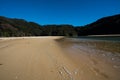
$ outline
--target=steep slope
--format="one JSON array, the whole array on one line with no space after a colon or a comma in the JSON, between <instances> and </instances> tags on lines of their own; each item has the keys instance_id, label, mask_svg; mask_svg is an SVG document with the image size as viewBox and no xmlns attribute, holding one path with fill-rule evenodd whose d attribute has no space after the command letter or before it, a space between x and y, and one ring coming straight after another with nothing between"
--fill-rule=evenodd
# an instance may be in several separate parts
<instances>
[{"instance_id":1,"label":"steep slope","mask_svg":"<svg viewBox=\"0 0 120 80\"><path fill-rule=\"evenodd\" d=\"M102 18L98 20L97 21L87 25L83 27L77 27L76 29L79 35L92 35L107 34L120 34L120 14L112 16Z\"/></svg>"},{"instance_id":2,"label":"steep slope","mask_svg":"<svg viewBox=\"0 0 120 80\"><path fill-rule=\"evenodd\" d=\"M41 31L41 26L36 23L32 22L28 22L22 19L12 19L0 16L0 36L35 36L33 35L37 36L41 34L42 30Z\"/></svg>"}]
</instances>

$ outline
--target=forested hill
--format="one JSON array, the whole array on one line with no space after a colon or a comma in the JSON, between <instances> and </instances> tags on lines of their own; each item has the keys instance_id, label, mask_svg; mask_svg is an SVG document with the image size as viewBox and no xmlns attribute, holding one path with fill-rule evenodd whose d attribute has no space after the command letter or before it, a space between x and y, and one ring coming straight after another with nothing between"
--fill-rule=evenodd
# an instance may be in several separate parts
<instances>
[{"instance_id":1,"label":"forested hill","mask_svg":"<svg viewBox=\"0 0 120 80\"><path fill-rule=\"evenodd\" d=\"M14 19L8 18L1 16L0 17L0 35L1 37L18 36L72 36L76 37L75 36L87 35L91 35L108 34L120 34L120 14L118 15L116 15L102 18L98 20L97 21L87 25L83 26L76 27L68 24L64 25L40 25L34 22L28 22L22 19Z\"/></svg>"},{"instance_id":2,"label":"forested hill","mask_svg":"<svg viewBox=\"0 0 120 80\"><path fill-rule=\"evenodd\" d=\"M79 36L80 35L96 35L111 34L120 34L120 14L112 16L102 18L98 20L97 21L82 27L77 27L76 30Z\"/></svg>"},{"instance_id":3,"label":"forested hill","mask_svg":"<svg viewBox=\"0 0 120 80\"><path fill-rule=\"evenodd\" d=\"M34 22L28 22L22 19L12 19L4 17L1 16L0 19L0 36L52 36L50 35L55 36L59 36L57 35L62 36L77 36L77 33L72 25L44 25L42 26Z\"/></svg>"}]
</instances>

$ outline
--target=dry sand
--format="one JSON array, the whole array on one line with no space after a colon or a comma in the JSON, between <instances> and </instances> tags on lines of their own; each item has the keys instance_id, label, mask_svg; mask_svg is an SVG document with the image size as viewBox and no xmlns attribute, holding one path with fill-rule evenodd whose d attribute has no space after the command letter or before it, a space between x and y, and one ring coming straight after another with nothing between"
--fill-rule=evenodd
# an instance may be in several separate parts
<instances>
[{"instance_id":1,"label":"dry sand","mask_svg":"<svg viewBox=\"0 0 120 80\"><path fill-rule=\"evenodd\" d=\"M0 80L120 80L119 73L120 75L120 69L116 68L113 67L111 63L107 62L100 58L93 56L91 57L83 53L86 53L78 50L75 51L75 49L71 50L70 52L62 48L55 40L60 38L62 37L37 37L27 38L23 37L25 38L1 38L0 41ZM77 54L80 53L82 54Z\"/></svg>"}]
</instances>

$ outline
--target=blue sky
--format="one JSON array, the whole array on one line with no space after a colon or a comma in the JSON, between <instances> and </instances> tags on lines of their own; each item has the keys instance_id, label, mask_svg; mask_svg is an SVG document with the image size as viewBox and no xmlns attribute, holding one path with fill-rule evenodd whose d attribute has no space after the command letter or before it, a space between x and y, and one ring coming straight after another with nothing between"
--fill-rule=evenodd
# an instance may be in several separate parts
<instances>
[{"instance_id":1,"label":"blue sky","mask_svg":"<svg viewBox=\"0 0 120 80\"><path fill-rule=\"evenodd\" d=\"M120 14L120 0L0 0L0 16L3 16L11 18L20 18L24 19L28 21L32 21L42 25L49 24L70 24L76 26L80 26L88 24L93 22L100 18L107 16L115 15L116 14Z\"/></svg>"}]
</instances>

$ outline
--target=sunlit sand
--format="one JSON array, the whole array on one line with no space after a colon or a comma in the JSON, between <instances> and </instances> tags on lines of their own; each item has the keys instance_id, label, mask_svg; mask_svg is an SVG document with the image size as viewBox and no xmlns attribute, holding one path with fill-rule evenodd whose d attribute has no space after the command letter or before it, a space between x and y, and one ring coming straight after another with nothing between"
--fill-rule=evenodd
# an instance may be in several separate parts
<instances>
[{"instance_id":1,"label":"sunlit sand","mask_svg":"<svg viewBox=\"0 0 120 80\"><path fill-rule=\"evenodd\" d=\"M16 37L10 38L0 38L0 80L120 80L120 75L119 77L120 71L119 67L115 67L113 64L108 61L105 61L105 59L97 56L95 55L87 55L87 52L79 50L78 48L70 47L72 48L67 48L62 46L57 40L64 37L53 37L49 36L51 37L22 37L14 38ZM64 45L67 44L69 43L64 43Z\"/></svg>"}]
</instances>

